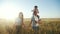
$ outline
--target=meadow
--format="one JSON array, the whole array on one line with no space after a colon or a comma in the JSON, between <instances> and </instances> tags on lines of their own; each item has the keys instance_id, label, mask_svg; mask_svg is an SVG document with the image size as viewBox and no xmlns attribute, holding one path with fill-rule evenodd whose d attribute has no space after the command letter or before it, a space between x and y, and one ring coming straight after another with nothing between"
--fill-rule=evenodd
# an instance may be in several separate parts
<instances>
[{"instance_id":1,"label":"meadow","mask_svg":"<svg viewBox=\"0 0 60 34\"><path fill-rule=\"evenodd\" d=\"M39 29L40 27L39 31L39 34L60 34L60 18L42 18L40 22L41 22ZM15 26L14 25L14 21L12 20L0 19L0 34L15 34L16 30ZM33 34L34 33L34 29L33 31L32 27L28 27L31 19L27 18L28 19L24 19L24 22L27 27L26 29L24 28L22 28L22 34Z\"/></svg>"}]
</instances>

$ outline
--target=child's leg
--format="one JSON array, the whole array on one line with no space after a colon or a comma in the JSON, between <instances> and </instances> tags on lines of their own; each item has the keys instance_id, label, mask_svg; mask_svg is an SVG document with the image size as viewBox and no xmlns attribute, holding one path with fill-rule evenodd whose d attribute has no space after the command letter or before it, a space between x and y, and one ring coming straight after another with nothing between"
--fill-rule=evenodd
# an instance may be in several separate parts
<instances>
[{"instance_id":1,"label":"child's leg","mask_svg":"<svg viewBox=\"0 0 60 34\"><path fill-rule=\"evenodd\" d=\"M22 26L20 26L19 29L19 34L22 34Z\"/></svg>"},{"instance_id":2,"label":"child's leg","mask_svg":"<svg viewBox=\"0 0 60 34\"><path fill-rule=\"evenodd\" d=\"M21 26L17 26L16 29L16 34L21 34Z\"/></svg>"},{"instance_id":3,"label":"child's leg","mask_svg":"<svg viewBox=\"0 0 60 34\"><path fill-rule=\"evenodd\" d=\"M37 15L38 19L40 18L39 15Z\"/></svg>"},{"instance_id":4,"label":"child's leg","mask_svg":"<svg viewBox=\"0 0 60 34\"><path fill-rule=\"evenodd\" d=\"M20 27L16 26L16 34L19 34L19 28Z\"/></svg>"}]
</instances>

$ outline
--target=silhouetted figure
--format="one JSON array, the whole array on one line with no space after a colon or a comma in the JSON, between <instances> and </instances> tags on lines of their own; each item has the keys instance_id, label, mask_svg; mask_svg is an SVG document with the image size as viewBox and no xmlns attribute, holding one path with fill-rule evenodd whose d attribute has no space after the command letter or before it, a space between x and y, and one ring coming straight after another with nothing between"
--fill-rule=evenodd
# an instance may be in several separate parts
<instances>
[{"instance_id":1,"label":"silhouetted figure","mask_svg":"<svg viewBox=\"0 0 60 34\"><path fill-rule=\"evenodd\" d=\"M30 27L32 23L32 29L35 31L34 34L39 34L39 21L40 21L38 13L39 13L38 8L37 10L37 6L35 6L33 12L33 16L32 16L30 25Z\"/></svg>"},{"instance_id":2,"label":"silhouetted figure","mask_svg":"<svg viewBox=\"0 0 60 34\"><path fill-rule=\"evenodd\" d=\"M22 26L24 25L23 20L23 14L24 13L20 12L18 18L17 18L15 23L16 27L16 34L22 34Z\"/></svg>"}]
</instances>

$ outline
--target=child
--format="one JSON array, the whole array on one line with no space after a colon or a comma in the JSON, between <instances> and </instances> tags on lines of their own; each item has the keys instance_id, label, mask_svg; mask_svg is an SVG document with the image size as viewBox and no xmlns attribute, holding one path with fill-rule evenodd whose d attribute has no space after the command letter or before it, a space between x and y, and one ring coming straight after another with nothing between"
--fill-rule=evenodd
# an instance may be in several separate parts
<instances>
[{"instance_id":1,"label":"child","mask_svg":"<svg viewBox=\"0 0 60 34\"><path fill-rule=\"evenodd\" d=\"M38 8L38 6L34 6L34 9L32 10L34 14L35 10L38 14L39 13Z\"/></svg>"},{"instance_id":2,"label":"child","mask_svg":"<svg viewBox=\"0 0 60 34\"><path fill-rule=\"evenodd\" d=\"M16 27L16 34L22 34L21 30L22 32L22 26L24 25L25 26L23 22L23 14L24 13L20 12L18 18L17 18L15 23Z\"/></svg>"}]
</instances>

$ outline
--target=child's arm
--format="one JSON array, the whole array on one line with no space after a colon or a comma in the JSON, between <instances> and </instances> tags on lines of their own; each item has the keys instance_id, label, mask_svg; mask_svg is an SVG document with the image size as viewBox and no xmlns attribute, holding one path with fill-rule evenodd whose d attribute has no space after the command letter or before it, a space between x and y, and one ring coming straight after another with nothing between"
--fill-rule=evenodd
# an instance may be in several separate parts
<instances>
[{"instance_id":1,"label":"child's arm","mask_svg":"<svg viewBox=\"0 0 60 34\"><path fill-rule=\"evenodd\" d=\"M26 27L23 21L23 17L22 19L22 26L23 28Z\"/></svg>"}]
</instances>

